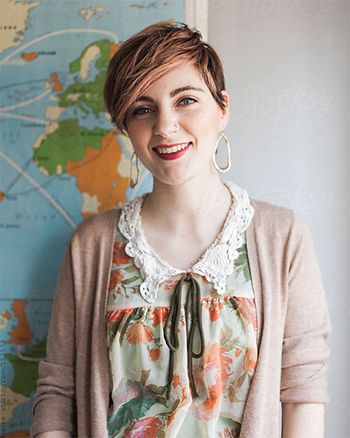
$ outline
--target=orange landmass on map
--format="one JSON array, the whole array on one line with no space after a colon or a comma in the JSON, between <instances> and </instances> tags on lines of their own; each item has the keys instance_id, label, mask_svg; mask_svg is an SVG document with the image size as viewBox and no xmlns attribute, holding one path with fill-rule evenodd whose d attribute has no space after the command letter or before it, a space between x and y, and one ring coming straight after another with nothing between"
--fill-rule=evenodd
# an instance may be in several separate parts
<instances>
[{"instance_id":1,"label":"orange landmass on map","mask_svg":"<svg viewBox=\"0 0 350 438\"><path fill-rule=\"evenodd\" d=\"M117 51L119 50L120 46L119 44L112 43L110 49L111 49L110 51L109 58L111 59L114 55L116 52Z\"/></svg>"},{"instance_id":2,"label":"orange landmass on map","mask_svg":"<svg viewBox=\"0 0 350 438\"><path fill-rule=\"evenodd\" d=\"M53 73L50 75L51 79L54 83L53 91L61 91L63 90L63 86L62 85L58 79L58 77L57 73Z\"/></svg>"},{"instance_id":3,"label":"orange landmass on map","mask_svg":"<svg viewBox=\"0 0 350 438\"><path fill-rule=\"evenodd\" d=\"M9 311L5 310L6 311L3 311L1 315L3 315L1 316L9 320L10 318L11 320L11 313Z\"/></svg>"},{"instance_id":4,"label":"orange landmass on map","mask_svg":"<svg viewBox=\"0 0 350 438\"><path fill-rule=\"evenodd\" d=\"M136 7L140 9L146 7L143 5L132 4L132 5L129 6L132 7Z\"/></svg>"},{"instance_id":5,"label":"orange landmass on map","mask_svg":"<svg viewBox=\"0 0 350 438\"><path fill-rule=\"evenodd\" d=\"M102 145L100 151L90 147L86 147L86 154L83 161L79 162L68 160L64 171L77 178L77 186L82 193L88 193L91 197L96 195L99 204L97 208L99 213L111 208L117 206L119 202L126 202L126 197L125 193L129 183L129 178L120 176L117 171L117 167L122 157L122 149L116 137L117 131L112 129L106 136L101 139ZM84 218L91 216L94 213L87 213L81 212Z\"/></svg>"},{"instance_id":6,"label":"orange landmass on map","mask_svg":"<svg viewBox=\"0 0 350 438\"><path fill-rule=\"evenodd\" d=\"M30 344L30 342L34 335L29 328L29 324L27 320L27 316L24 310L27 306L28 302L24 300L15 300L12 306L12 310L14 315L18 320L18 325L12 327L12 331L7 333L12 337L5 342L8 344L16 343L22 345L26 344Z\"/></svg>"},{"instance_id":7,"label":"orange landmass on map","mask_svg":"<svg viewBox=\"0 0 350 438\"><path fill-rule=\"evenodd\" d=\"M14 431L14 432L3 434L5 435L1 435L1 438L25 438L30 437L30 432L28 431Z\"/></svg>"},{"instance_id":8,"label":"orange landmass on map","mask_svg":"<svg viewBox=\"0 0 350 438\"><path fill-rule=\"evenodd\" d=\"M25 61L32 61L36 59L37 57L38 59L38 57L37 53L33 52L31 53L22 53L21 56Z\"/></svg>"},{"instance_id":9,"label":"orange landmass on map","mask_svg":"<svg viewBox=\"0 0 350 438\"><path fill-rule=\"evenodd\" d=\"M0 191L0 204L2 202L5 196L4 192L2 191Z\"/></svg>"},{"instance_id":10,"label":"orange landmass on map","mask_svg":"<svg viewBox=\"0 0 350 438\"><path fill-rule=\"evenodd\" d=\"M169 20L156 22L159 24L171 23L174 22L174 19L169 19Z\"/></svg>"}]
</instances>

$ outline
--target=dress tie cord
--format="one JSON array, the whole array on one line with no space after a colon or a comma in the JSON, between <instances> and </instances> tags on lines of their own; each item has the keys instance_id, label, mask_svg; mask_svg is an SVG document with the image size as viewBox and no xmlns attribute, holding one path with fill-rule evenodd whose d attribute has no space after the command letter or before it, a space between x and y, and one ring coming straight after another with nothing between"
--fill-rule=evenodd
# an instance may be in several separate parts
<instances>
[{"instance_id":1,"label":"dress tie cord","mask_svg":"<svg viewBox=\"0 0 350 438\"><path fill-rule=\"evenodd\" d=\"M179 349L179 343L178 332L181 313L182 293L182 288L185 281L190 283L186 301L186 311L187 349L188 374L193 398L198 397L193 375L193 366L192 359L202 357L205 349L203 328L202 323L202 317L201 296L199 283L194 279L190 273L185 273L177 283L175 288L166 322L164 326L164 336L166 343L170 350L169 369L166 396L169 400L171 387L173 378L174 360L174 353ZM193 343L196 327L198 328L200 343L200 350L198 354L193 351ZM170 323L170 336L168 336L168 327ZM191 315L191 327L189 328L190 313Z\"/></svg>"}]
</instances>

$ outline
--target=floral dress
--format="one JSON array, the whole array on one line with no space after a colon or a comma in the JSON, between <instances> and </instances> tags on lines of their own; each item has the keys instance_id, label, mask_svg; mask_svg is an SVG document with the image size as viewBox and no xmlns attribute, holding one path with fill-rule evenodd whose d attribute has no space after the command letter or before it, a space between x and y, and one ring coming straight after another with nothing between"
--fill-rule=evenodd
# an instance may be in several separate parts
<instances>
[{"instance_id":1,"label":"floral dress","mask_svg":"<svg viewBox=\"0 0 350 438\"><path fill-rule=\"evenodd\" d=\"M221 232L215 241L191 269L184 271L172 267L157 255L147 242L142 230L140 212L144 196L122 205L121 212L116 230L106 315L108 352L110 361L110 400L107 423L109 437L143 438L150 437L238 437L249 389L253 378L257 357L257 316L245 241L245 232L254 213L247 192L231 182L227 182L233 201Z\"/></svg>"}]
</instances>

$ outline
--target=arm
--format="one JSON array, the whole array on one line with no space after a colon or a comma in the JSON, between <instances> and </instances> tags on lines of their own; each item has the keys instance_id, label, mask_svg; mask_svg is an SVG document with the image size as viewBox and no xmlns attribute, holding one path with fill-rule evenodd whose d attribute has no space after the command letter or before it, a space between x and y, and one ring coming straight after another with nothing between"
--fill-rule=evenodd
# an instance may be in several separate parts
<instances>
[{"instance_id":1,"label":"arm","mask_svg":"<svg viewBox=\"0 0 350 438\"><path fill-rule=\"evenodd\" d=\"M310 403L282 403L282 438L324 438L324 404Z\"/></svg>"},{"instance_id":2,"label":"arm","mask_svg":"<svg viewBox=\"0 0 350 438\"><path fill-rule=\"evenodd\" d=\"M321 275L310 232L306 224L298 215L294 214L294 222L290 232L286 253L288 264L288 296L283 343L280 398L282 402L282 422L283 438L305 437L320 438L324 436L324 405L328 400L326 374L328 367L326 361L329 355L329 350L325 343L330 331L330 324L327 305Z\"/></svg>"},{"instance_id":3,"label":"arm","mask_svg":"<svg viewBox=\"0 0 350 438\"><path fill-rule=\"evenodd\" d=\"M75 339L75 310L73 266L71 252L71 243L69 243L62 263L55 293L49 330L47 340L46 359L39 362L39 376L33 406L33 423L30 431L31 437L36 438L40 434L57 438L70 437L76 435L76 405L75 382L75 358L76 354Z\"/></svg>"}]
</instances>

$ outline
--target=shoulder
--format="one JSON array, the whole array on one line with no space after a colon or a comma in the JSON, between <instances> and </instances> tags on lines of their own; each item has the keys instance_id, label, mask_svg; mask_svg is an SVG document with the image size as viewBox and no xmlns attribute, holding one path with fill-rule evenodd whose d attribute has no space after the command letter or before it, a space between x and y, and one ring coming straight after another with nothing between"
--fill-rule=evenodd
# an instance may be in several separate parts
<instances>
[{"instance_id":1,"label":"shoulder","mask_svg":"<svg viewBox=\"0 0 350 438\"><path fill-rule=\"evenodd\" d=\"M83 220L75 229L72 234L71 239L72 242L84 240L85 241L94 240L94 241L107 239L108 241L114 233L117 222L120 212L120 208L113 208L108 210L94 215L88 218Z\"/></svg>"},{"instance_id":2,"label":"shoulder","mask_svg":"<svg viewBox=\"0 0 350 438\"><path fill-rule=\"evenodd\" d=\"M248 191L240 187L231 181L223 182L229 189L233 195L238 201L241 208L237 210L239 215L249 217L247 230L250 235L254 234L255 239L267 240L272 243L280 241L285 242L292 235L299 235L300 236L309 234L308 227L304 221L293 209L276 205L271 203L256 199L250 197Z\"/></svg>"},{"instance_id":3,"label":"shoulder","mask_svg":"<svg viewBox=\"0 0 350 438\"><path fill-rule=\"evenodd\" d=\"M250 249L257 252L259 261L267 263L268 269L282 269L290 273L293 265L299 279L301 271L309 276L313 273L315 279L319 278L317 261L311 233L305 221L292 209L271 204L263 201L251 199L251 204L254 209L254 215L251 223L247 230L247 242L250 242Z\"/></svg>"},{"instance_id":4,"label":"shoulder","mask_svg":"<svg viewBox=\"0 0 350 438\"><path fill-rule=\"evenodd\" d=\"M288 222L292 220L295 214L293 210L289 208L279 206L263 201L255 199L250 198L250 202L254 209L254 220L259 223L263 224L272 222L284 223Z\"/></svg>"},{"instance_id":5,"label":"shoulder","mask_svg":"<svg viewBox=\"0 0 350 438\"><path fill-rule=\"evenodd\" d=\"M308 228L305 222L293 209L275 205L267 202L255 199L250 199L250 203L254 209L254 214L252 222L253 226L257 231L261 231L275 235L284 234L301 234L308 233Z\"/></svg>"}]
</instances>

